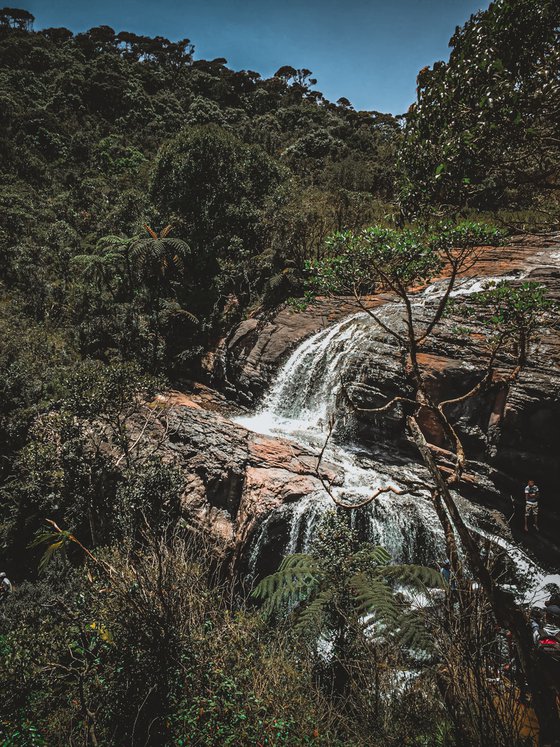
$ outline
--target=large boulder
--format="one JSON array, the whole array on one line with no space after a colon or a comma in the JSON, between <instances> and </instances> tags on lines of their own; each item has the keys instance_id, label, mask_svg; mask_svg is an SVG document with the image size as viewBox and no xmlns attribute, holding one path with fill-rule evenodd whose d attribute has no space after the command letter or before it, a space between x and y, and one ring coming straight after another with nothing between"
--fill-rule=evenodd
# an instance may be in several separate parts
<instances>
[{"instance_id":1,"label":"large boulder","mask_svg":"<svg viewBox=\"0 0 560 747\"><path fill-rule=\"evenodd\" d=\"M262 520L280 506L298 501L306 496L323 491L317 471L317 456L289 441L257 435L217 412L205 408L211 403L201 401L200 395L190 396L174 394L167 399L158 416L144 432L143 451L156 452L164 462L175 465L185 477L181 501L182 514L189 524L214 543L218 552L234 566L240 561L247 543ZM337 483L341 478L334 467L323 461L319 474L330 482Z\"/></svg>"}]
</instances>

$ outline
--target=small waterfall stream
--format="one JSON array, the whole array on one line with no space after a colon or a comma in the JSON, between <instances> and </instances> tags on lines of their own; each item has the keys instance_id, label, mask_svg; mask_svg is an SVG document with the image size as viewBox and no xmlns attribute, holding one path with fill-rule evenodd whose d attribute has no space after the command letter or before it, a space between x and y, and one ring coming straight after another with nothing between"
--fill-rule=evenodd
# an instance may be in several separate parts
<instances>
[{"instance_id":1,"label":"small waterfall stream","mask_svg":"<svg viewBox=\"0 0 560 747\"><path fill-rule=\"evenodd\" d=\"M329 433L329 419L336 409L341 386L352 370L353 376L377 352L372 331L375 321L365 313L358 313L312 335L296 348L281 368L258 410L253 415L236 418L236 422L257 433L289 439L318 455ZM390 485L403 491L402 495L384 493L367 506L352 512L352 521L364 538L385 547L397 562L432 564L445 558L444 535L423 480L421 467L394 454L374 458L351 444L340 444L331 437L324 453L324 461L334 465L344 476L342 484L332 486L333 494L348 503L357 503L368 497L376 488ZM270 514L263 522L252 544L248 561L249 575L258 575L259 559L266 555L271 537L280 523L284 525L283 554L305 551L309 547L314 531L324 512L333 508L333 502L323 489L292 504L286 504ZM514 579L529 602L536 603L546 597L545 585L552 582L560 583L560 576L547 576L522 549L496 534L495 544L514 564ZM461 499L467 522L482 534L477 519L484 510ZM389 303L382 307L383 318L393 325L401 313L397 304ZM437 299L439 292L438 284L433 284L417 300L418 307ZM456 296L481 289L481 280L468 280L454 292Z\"/></svg>"}]
</instances>

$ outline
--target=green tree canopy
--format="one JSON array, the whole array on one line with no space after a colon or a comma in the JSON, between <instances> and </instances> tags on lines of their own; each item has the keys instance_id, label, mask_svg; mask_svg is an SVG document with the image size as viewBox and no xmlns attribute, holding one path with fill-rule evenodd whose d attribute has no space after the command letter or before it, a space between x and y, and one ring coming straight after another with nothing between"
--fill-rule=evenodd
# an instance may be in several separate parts
<instances>
[{"instance_id":1,"label":"green tree canopy","mask_svg":"<svg viewBox=\"0 0 560 747\"><path fill-rule=\"evenodd\" d=\"M178 216L183 234L192 248L200 269L213 260L226 256L239 239L247 250L257 250L259 235L259 220L266 201L283 179L284 169L258 146L244 143L226 131L215 126L187 128L161 149L155 164L151 184L151 195L156 207Z\"/></svg>"},{"instance_id":2,"label":"green tree canopy","mask_svg":"<svg viewBox=\"0 0 560 747\"><path fill-rule=\"evenodd\" d=\"M449 60L421 70L418 76L417 100L408 113L404 143L401 153L403 206L407 213L414 214L430 203L454 207L517 208L533 205L547 207L551 193L556 195L553 206L558 207L560 163L560 5L556 0L495 0L486 11L475 14L462 28L458 28L450 42L452 49Z\"/></svg>"}]
</instances>

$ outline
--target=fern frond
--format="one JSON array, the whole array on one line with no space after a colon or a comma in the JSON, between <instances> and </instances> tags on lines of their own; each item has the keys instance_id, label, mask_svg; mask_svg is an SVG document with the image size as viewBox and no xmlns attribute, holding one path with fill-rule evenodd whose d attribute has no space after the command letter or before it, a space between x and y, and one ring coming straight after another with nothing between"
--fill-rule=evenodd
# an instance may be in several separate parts
<instances>
[{"instance_id":1,"label":"fern frond","mask_svg":"<svg viewBox=\"0 0 560 747\"><path fill-rule=\"evenodd\" d=\"M162 243L164 248L175 252L177 259L180 259L182 254L189 250L187 243L179 239L173 238L167 238L159 241L163 242ZM173 259L175 260L175 256Z\"/></svg>"},{"instance_id":2,"label":"fern frond","mask_svg":"<svg viewBox=\"0 0 560 747\"><path fill-rule=\"evenodd\" d=\"M81 267L87 267L94 261L98 261L102 258L98 255L93 255L86 254L82 255L76 255L71 258L70 262L71 266Z\"/></svg>"},{"instance_id":3,"label":"fern frond","mask_svg":"<svg viewBox=\"0 0 560 747\"><path fill-rule=\"evenodd\" d=\"M434 649L434 641L420 616L413 612L409 612L401 617L399 628L397 633L400 646L411 650L417 655L430 655Z\"/></svg>"},{"instance_id":4,"label":"fern frond","mask_svg":"<svg viewBox=\"0 0 560 747\"><path fill-rule=\"evenodd\" d=\"M282 273L277 273L279 274L274 275L269 279L268 283L269 287L273 290L277 289L281 284L283 281L283 277Z\"/></svg>"},{"instance_id":5,"label":"fern frond","mask_svg":"<svg viewBox=\"0 0 560 747\"><path fill-rule=\"evenodd\" d=\"M97 241L96 247L101 251L103 251L107 248L120 247L129 242L131 240L115 235L108 235L101 238Z\"/></svg>"},{"instance_id":6,"label":"fern frond","mask_svg":"<svg viewBox=\"0 0 560 747\"><path fill-rule=\"evenodd\" d=\"M187 310L183 309L179 309L176 313L181 316L184 316L194 323L197 324L199 323L199 319L193 314Z\"/></svg>"},{"instance_id":7,"label":"fern frond","mask_svg":"<svg viewBox=\"0 0 560 747\"><path fill-rule=\"evenodd\" d=\"M295 632L301 632L313 626L319 626L324 618L326 609L333 599L334 593L333 589L325 589L316 595L314 599L299 613L297 623L295 627Z\"/></svg>"},{"instance_id":8,"label":"fern frond","mask_svg":"<svg viewBox=\"0 0 560 747\"><path fill-rule=\"evenodd\" d=\"M175 301L165 301L164 304L165 312L169 317L178 316L182 316L186 317L195 324L199 324L199 319L193 314L189 311L183 308Z\"/></svg>"},{"instance_id":9,"label":"fern frond","mask_svg":"<svg viewBox=\"0 0 560 747\"><path fill-rule=\"evenodd\" d=\"M139 260L144 261L149 254L150 250L149 240L141 238L131 244L130 252L130 256L133 261Z\"/></svg>"},{"instance_id":10,"label":"fern frond","mask_svg":"<svg viewBox=\"0 0 560 747\"><path fill-rule=\"evenodd\" d=\"M168 224L167 226L163 228L160 232L160 238L166 238L170 232L172 228L172 224Z\"/></svg>"},{"instance_id":11,"label":"fern frond","mask_svg":"<svg viewBox=\"0 0 560 747\"><path fill-rule=\"evenodd\" d=\"M152 238L152 239L156 239L158 238L157 234L149 225L145 224L142 225Z\"/></svg>"},{"instance_id":12,"label":"fern frond","mask_svg":"<svg viewBox=\"0 0 560 747\"><path fill-rule=\"evenodd\" d=\"M424 566L409 564L403 564L401 565L392 565L377 569L376 574L389 582L394 583L409 587L421 592L431 588L445 588L445 583L443 577L437 570Z\"/></svg>"},{"instance_id":13,"label":"fern frond","mask_svg":"<svg viewBox=\"0 0 560 747\"><path fill-rule=\"evenodd\" d=\"M368 560L372 560L376 565L381 566L386 566L390 563L391 559L391 555L384 547L376 545L368 549L366 556Z\"/></svg>"},{"instance_id":14,"label":"fern frond","mask_svg":"<svg viewBox=\"0 0 560 747\"><path fill-rule=\"evenodd\" d=\"M262 600L265 613L269 614L278 609L289 606L310 596L312 592L317 586L322 571L314 558L306 554L293 554L284 558L277 572L268 576L262 580L252 592L254 598Z\"/></svg>"},{"instance_id":15,"label":"fern frond","mask_svg":"<svg viewBox=\"0 0 560 747\"><path fill-rule=\"evenodd\" d=\"M366 622L366 627L379 622L388 626L396 626L400 616L400 610L390 586L381 579L369 576L365 573L357 573L350 581L351 587L354 591L359 613L365 615L373 615L371 619Z\"/></svg>"}]
</instances>

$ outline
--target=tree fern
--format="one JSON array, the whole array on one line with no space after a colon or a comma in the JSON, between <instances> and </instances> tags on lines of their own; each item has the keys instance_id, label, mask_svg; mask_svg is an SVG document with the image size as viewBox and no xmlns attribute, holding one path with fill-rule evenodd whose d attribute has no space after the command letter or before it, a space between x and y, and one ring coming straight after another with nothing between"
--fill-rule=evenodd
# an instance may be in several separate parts
<instances>
[{"instance_id":1,"label":"tree fern","mask_svg":"<svg viewBox=\"0 0 560 747\"><path fill-rule=\"evenodd\" d=\"M199 319L189 311L182 308L178 302L173 300L164 300L163 305L163 315L167 317L183 317L195 324L199 324Z\"/></svg>"},{"instance_id":2,"label":"tree fern","mask_svg":"<svg viewBox=\"0 0 560 747\"><path fill-rule=\"evenodd\" d=\"M263 602L263 611L269 616L282 611L295 610L295 630L300 631L311 628L320 629L325 623L340 631L347 623L350 615L367 629L384 638L395 637L405 646L423 652L429 650L428 634L419 614L411 610L401 592L406 589L424 593L431 587L443 588L443 579L437 571L423 566L391 563L391 556L385 548L366 544L358 544L355 533L335 516L326 519L317 534L317 539L310 553L288 555L282 562L278 570L261 581L253 592L253 597Z\"/></svg>"},{"instance_id":3,"label":"tree fern","mask_svg":"<svg viewBox=\"0 0 560 747\"><path fill-rule=\"evenodd\" d=\"M376 623L381 623L386 626L393 627L398 623L400 612L399 607L392 588L381 579L369 576L365 573L360 573L353 577L349 583L354 592L354 599L359 613L364 616L366 627Z\"/></svg>"},{"instance_id":4,"label":"tree fern","mask_svg":"<svg viewBox=\"0 0 560 747\"><path fill-rule=\"evenodd\" d=\"M287 608L304 599L308 599L317 586L322 574L320 566L314 558L307 554L293 554L284 558L277 572L264 578L253 591L252 596L263 601L263 609L267 615L283 608Z\"/></svg>"},{"instance_id":5,"label":"tree fern","mask_svg":"<svg viewBox=\"0 0 560 747\"><path fill-rule=\"evenodd\" d=\"M144 227L148 233L148 237L139 236L132 240L130 246L130 255L133 263L162 277L166 276L172 268L181 273L184 269L184 260L189 250L188 244L180 239L169 237L171 226L166 226L158 235L150 226L146 225Z\"/></svg>"}]
</instances>

